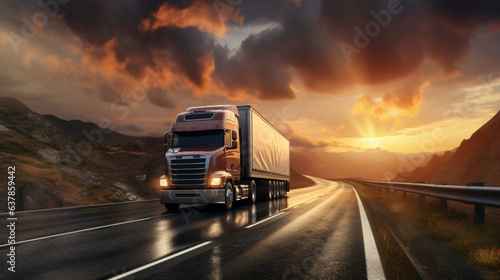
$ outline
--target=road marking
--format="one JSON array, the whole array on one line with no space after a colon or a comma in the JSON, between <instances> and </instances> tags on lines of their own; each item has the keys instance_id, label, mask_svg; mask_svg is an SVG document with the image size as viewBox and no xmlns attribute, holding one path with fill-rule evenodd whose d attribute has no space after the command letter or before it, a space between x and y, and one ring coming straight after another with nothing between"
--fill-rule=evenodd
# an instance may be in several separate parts
<instances>
[{"instance_id":1,"label":"road marking","mask_svg":"<svg viewBox=\"0 0 500 280\"><path fill-rule=\"evenodd\" d=\"M303 203L303 204L307 204L312 202L318 199L318 197L316 197L314 198L309 200Z\"/></svg>"},{"instance_id":2,"label":"road marking","mask_svg":"<svg viewBox=\"0 0 500 280\"><path fill-rule=\"evenodd\" d=\"M280 215L284 214L284 212L281 212L277 214L273 216L272 216L260 221L250 225L249 225L244 228L248 228L246 229L253 227L266 221L274 218Z\"/></svg>"},{"instance_id":3,"label":"road marking","mask_svg":"<svg viewBox=\"0 0 500 280\"><path fill-rule=\"evenodd\" d=\"M90 228L74 231L58 234L41 237L27 240L21 241L11 244L4 244L0 245L0 248L3 247L15 245L41 240L53 238L72 234L78 233L95 230L112 227L126 224L144 221L149 220L156 218L161 217L171 216L172 214L168 215L166 215L151 217L134 220L128 221L112 224L101 226Z\"/></svg>"},{"instance_id":4,"label":"road marking","mask_svg":"<svg viewBox=\"0 0 500 280\"><path fill-rule=\"evenodd\" d=\"M300 205L298 205L292 208L293 209L298 208Z\"/></svg>"},{"instance_id":5,"label":"road marking","mask_svg":"<svg viewBox=\"0 0 500 280\"><path fill-rule=\"evenodd\" d=\"M357 198L359 208L362 228L364 247L366 263L367 275L367 280L382 279L386 279L374 238L373 233L370 226L369 221L362 203L360 198L357 192L353 186L349 185L354 191Z\"/></svg>"},{"instance_id":6,"label":"road marking","mask_svg":"<svg viewBox=\"0 0 500 280\"><path fill-rule=\"evenodd\" d=\"M189 252L197 249L212 243L212 241L208 241L203 243L202 243L184 250L168 256L143 266L130 271L114 277L107 279L110 280L116 280L121 279L130 275L146 269L161 263L177 257Z\"/></svg>"},{"instance_id":7,"label":"road marking","mask_svg":"<svg viewBox=\"0 0 500 280\"><path fill-rule=\"evenodd\" d=\"M64 207L56 208L42 209L36 210L22 211L18 211L17 210L16 215L21 214L42 213L49 212L58 212L83 208L89 207L108 206L117 206L129 204L145 203L152 202L156 202L160 200L158 199L152 199L150 200L133 201L119 202L110 203L104 204L90 205L78 206ZM0 216L7 216L10 214L6 213L0 213Z\"/></svg>"}]
</instances>

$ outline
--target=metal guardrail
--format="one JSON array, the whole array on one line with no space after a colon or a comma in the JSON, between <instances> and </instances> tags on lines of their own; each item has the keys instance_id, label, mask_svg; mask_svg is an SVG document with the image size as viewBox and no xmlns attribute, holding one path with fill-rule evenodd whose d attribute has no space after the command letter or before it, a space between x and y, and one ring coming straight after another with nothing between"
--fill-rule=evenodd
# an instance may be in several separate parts
<instances>
[{"instance_id":1,"label":"metal guardrail","mask_svg":"<svg viewBox=\"0 0 500 280\"><path fill-rule=\"evenodd\" d=\"M441 199L441 206L442 210L446 210L447 204L447 200L452 200L474 205L474 222L480 224L484 223L485 210L484 206L500 207L500 187L468 186L437 185L429 184L412 183L394 182L387 182L359 179L353 179L353 181L364 183L371 186L388 189L392 189L396 191L402 191L404 196L408 193L412 193L419 194L421 201L425 201L425 196L435 197Z\"/></svg>"}]
</instances>

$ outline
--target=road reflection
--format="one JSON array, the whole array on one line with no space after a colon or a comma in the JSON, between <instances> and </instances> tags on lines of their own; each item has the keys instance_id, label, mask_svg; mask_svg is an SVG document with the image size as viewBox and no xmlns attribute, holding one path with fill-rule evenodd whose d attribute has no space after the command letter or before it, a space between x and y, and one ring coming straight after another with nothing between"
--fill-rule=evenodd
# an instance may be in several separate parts
<instances>
[{"instance_id":1,"label":"road reflection","mask_svg":"<svg viewBox=\"0 0 500 280\"><path fill-rule=\"evenodd\" d=\"M218 205L187 207L181 207L180 211L171 216L166 216L158 221L155 230L155 240L153 251L156 258L170 253L176 248L193 244L193 242L201 242L213 239L233 230L247 226L273 215L288 207L288 198L282 198L271 201L259 202L255 204L241 203L237 204L231 211L222 210L221 207L212 207Z\"/></svg>"},{"instance_id":2,"label":"road reflection","mask_svg":"<svg viewBox=\"0 0 500 280\"><path fill-rule=\"evenodd\" d=\"M155 229L155 234L156 238L154 239L153 246L151 249L153 258L155 259L159 258L168 254L173 250L172 241L171 231L168 230L171 228L171 221L167 219L158 220Z\"/></svg>"}]
</instances>

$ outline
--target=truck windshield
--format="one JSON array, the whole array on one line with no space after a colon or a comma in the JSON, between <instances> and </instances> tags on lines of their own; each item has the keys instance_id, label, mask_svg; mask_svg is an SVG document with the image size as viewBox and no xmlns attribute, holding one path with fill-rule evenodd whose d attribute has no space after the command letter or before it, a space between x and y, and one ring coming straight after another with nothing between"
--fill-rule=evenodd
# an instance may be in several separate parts
<instances>
[{"instance_id":1,"label":"truck windshield","mask_svg":"<svg viewBox=\"0 0 500 280\"><path fill-rule=\"evenodd\" d=\"M222 147L224 144L224 130L207 130L205 131L199 131L177 132L173 132L173 148L180 148L203 147Z\"/></svg>"}]
</instances>

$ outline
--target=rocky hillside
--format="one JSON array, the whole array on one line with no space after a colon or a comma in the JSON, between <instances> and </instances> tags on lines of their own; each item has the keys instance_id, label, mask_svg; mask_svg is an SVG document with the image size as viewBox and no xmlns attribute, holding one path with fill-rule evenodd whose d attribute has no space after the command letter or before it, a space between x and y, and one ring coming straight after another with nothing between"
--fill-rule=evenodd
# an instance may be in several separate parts
<instances>
[{"instance_id":1,"label":"rocky hillside","mask_svg":"<svg viewBox=\"0 0 500 280\"><path fill-rule=\"evenodd\" d=\"M399 174L393 181L422 182L453 185L465 185L470 182L483 182L488 186L500 186L500 111L495 116L472 135L470 139L463 141L454 153L450 152L440 157L435 157L427 166L415 169L411 174Z\"/></svg>"},{"instance_id":2,"label":"rocky hillside","mask_svg":"<svg viewBox=\"0 0 500 280\"><path fill-rule=\"evenodd\" d=\"M158 139L140 139L132 143L110 146L94 145L89 142L72 137L70 133L59 125L32 111L14 98L0 97L0 170L4 170L0 175L0 197L6 197L7 166L16 166L17 206L19 210L28 210L67 206L92 204L131 200L152 197L155 192L152 178L157 178L161 172L161 152L157 158L142 155L162 147ZM0 203L0 212L6 212L6 203Z\"/></svg>"}]
</instances>

